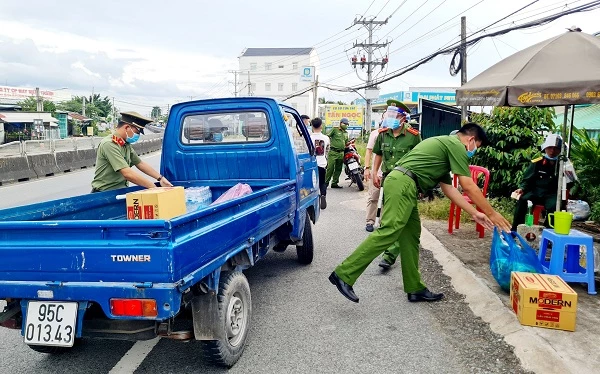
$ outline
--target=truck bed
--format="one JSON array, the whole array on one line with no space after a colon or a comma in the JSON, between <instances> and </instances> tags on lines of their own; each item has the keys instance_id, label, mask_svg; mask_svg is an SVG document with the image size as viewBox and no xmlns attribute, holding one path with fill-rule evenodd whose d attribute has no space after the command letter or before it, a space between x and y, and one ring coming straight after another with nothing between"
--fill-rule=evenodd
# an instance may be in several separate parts
<instances>
[{"instance_id":1,"label":"truck bed","mask_svg":"<svg viewBox=\"0 0 600 374\"><path fill-rule=\"evenodd\" d=\"M116 195L127 191L121 190L80 196L21 207L0 210L0 268L3 274L2 281L84 282L127 282L176 283L219 258L227 256L229 251L249 245L289 221L295 209L295 188L293 182L272 181L267 185L249 183L253 189L252 194L167 220L125 220L125 200L116 200ZM234 184L221 182L211 186L214 200ZM0 297L10 297L4 293L0 282Z\"/></svg>"}]
</instances>

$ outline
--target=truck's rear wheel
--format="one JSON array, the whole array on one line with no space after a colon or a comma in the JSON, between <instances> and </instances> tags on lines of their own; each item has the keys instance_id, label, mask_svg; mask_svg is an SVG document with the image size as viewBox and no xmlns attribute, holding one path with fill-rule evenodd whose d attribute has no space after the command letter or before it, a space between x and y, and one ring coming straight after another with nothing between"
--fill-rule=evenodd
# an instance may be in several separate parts
<instances>
[{"instance_id":1,"label":"truck's rear wheel","mask_svg":"<svg viewBox=\"0 0 600 374\"><path fill-rule=\"evenodd\" d=\"M219 285L218 301L219 315L219 319L221 326L224 330L224 338L219 340L205 341L202 342L204 352L207 360L213 363L228 367L232 367L236 363L243 353L248 332L252 309L250 289L247 279L241 272L222 273Z\"/></svg>"},{"instance_id":2,"label":"truck's rear wheel","mask_svg":"<svg viewBox=\"0 0 600 374\"><path fill-rule=\"evenodd\" d=\"M301 246L297 246L297 253L298 261L302 264L308 264L312 263L314 254L314 245L312 232L312 228L310 219L308 215L306 216L304 231L302 239L303 239L303 243Z\"/></svg>"}]
</instances>

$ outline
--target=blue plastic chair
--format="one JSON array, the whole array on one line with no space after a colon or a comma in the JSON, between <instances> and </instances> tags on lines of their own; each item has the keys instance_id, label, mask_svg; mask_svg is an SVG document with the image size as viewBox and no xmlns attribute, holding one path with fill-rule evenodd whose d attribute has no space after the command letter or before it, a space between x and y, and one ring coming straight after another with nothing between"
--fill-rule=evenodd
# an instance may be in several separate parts
<instances>
[{"instance_id":1,"label":"blue plastic chair","mask_svg":"<svg viewBox=\"0 0 600 374\"><path fill-rule=\"evenodd\" d=\"M594 273L594 257L593 238L589 235L583 233L576 230L571 230L569 235L556 234L553 229L544 229L542 235L538 257L544 268L548 274L557 275L567 282L579 282L588 284L588 294L596 295ZM579 262L580 256L579 246L586 246L586 268L582 267ZM546 257L549 242L552 242L550 261L546 261Z\"/></svg>"}]
</instances>

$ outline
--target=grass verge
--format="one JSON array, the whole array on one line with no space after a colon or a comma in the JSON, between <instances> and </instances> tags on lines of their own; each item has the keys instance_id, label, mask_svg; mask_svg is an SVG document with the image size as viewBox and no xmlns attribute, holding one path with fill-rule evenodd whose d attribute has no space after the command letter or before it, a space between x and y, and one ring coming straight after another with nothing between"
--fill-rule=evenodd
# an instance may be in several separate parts
<instances>
[{"instance_id":1,"label":"grass verge","mask_svg":"<svg viewBox=\"0 0 600 374\"><path fill-rule=\"evenodd\" d=\"M450 200L447 198L437 198L430 202L424 201L420 201L418 205L419 211L422 217L434 220L448 220L450 207ZM493 208L505 217L510 222L512 222L515 205L515 201L507 198L490 198L488 200ZM461 221L472 221L471 216L463 211L461 213Z\"/></svg>"}]
</instances>

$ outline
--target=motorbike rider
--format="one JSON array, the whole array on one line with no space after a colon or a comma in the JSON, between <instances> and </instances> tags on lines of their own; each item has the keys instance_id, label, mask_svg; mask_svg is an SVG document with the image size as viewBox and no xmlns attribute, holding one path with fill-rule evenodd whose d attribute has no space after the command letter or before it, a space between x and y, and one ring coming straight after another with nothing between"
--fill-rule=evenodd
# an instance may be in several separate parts
<instances>
[{"instance_id":1,"label":"motorbike rider","mask_svg":"<svg viewBox=\"0 0 600 374\"><path fill-rule=\"evenodd\" d=\"M346 130L349 124L349 119L344 117L340 121L339 125L331 130L328 135L330 139L330 150L329 154L325 180L326 186L328 186L330 181L332 181L331 188L343 188L339 184L339 178L343 168L344 150L348 143L348 134Z\"/></svg>"},{"instance_id":2,"label":"motorbike rider","mask_svg":"<svg viewBox=\"0 0 600 374\"><path fill-rule=\"evenodd\" d=\"M375 142L373 149L375 155L374 168L372 174L373 184L376 188L380 188L383 181L389 173L393 170L396 163L406 154L422 141L419 131L411 127L408 122L410 116L408 107L400 101L394 100L388 100L388 106L394 106L398 108L398 113L395 119L391 118L386 118L387 125L388 129L380 133ZM379 265L384 271L389 269L395 263L400 251L399 243L393 243L395 244L386 250ZM383 176L381 177L375 172L381 167Z\"/></svg>"}]
</instances>

